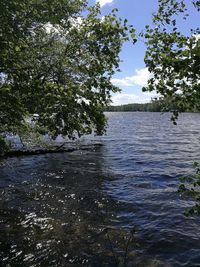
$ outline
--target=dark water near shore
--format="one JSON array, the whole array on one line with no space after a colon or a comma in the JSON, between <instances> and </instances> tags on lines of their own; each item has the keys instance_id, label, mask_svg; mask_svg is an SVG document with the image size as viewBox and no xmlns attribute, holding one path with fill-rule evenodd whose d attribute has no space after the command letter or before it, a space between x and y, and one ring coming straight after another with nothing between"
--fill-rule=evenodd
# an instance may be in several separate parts
<instances>
[{"instance_id":1,"label":"dark water near shore","mask_svg":"<svg viewBox=\"0 0 200 267\"><path fill-rule=\"evenodd\" d=\"M107 135L103 137L85 138L79 144L87 144L86 148L71 153L23 157L6 159L0 168L0 266L91 266L115 266L122 261L130 230L137 224L139 230L134 236L134 242L130 243L127 263L133 266L200 266L200 218L196 217L185 218L183 214L185 208L193 203L176 192L180 176L193 173L193 161L200 159L200 114L182 114L176 127L169 120L171 114L149 113L141 113L107 113L109 124Z\"/></svg>"}]
</instances>

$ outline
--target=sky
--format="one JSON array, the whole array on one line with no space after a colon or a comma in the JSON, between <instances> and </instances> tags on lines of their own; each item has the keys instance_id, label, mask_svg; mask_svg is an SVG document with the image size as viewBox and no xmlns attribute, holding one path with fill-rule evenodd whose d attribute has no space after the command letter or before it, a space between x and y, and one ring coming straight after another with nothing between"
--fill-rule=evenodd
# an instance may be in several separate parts
<instances>
[{"instance_id":1,"label":"sky","mask_svg":"<svg viewBox=\"0 0 200 267\"><path fill-rule=\"evenodd\" d=\"M150 102L152 98L156 96L155 92L142 92L142 87L146 84L148 79L150 75L144 63L145 47L144 43L142 41L138 41L134 46L130 42L124 43L122 51L120 55L121 60L120 67L121 71L115 74L112 80L113 84L118 86L122 90L121 93L117 93L112 96L113 105L118 105L132 103L145 103ZM138 33L143 30L147 24L151 24L152 17L152 13L156 12L158 4L158 0L90 0L94 2L92 3L98 2L100 3L102 16L110 12L113 8L117 8L119 11L118 13L119 17L128 19L129 24L131 24L136 29ZM198 26L199 18L199 14L192 14L191 18L189 22L187 20L187 29L192 28L194 24ZM184 23L180 22L180 28L184 31L186 27L185 27ZM190 0L186 0L186 2L190 2Z\"/></svg>"},{"instance_id":2,"label":"sky","mask_svg":"<svg viewBox=\"0 0 200 267\"><path fill-rule=\"evenodd\" d=\"M143 93L141 89L146 84L149 77L149 73L145 66L144 62L145 46L140 40L134 45L128 42L123 45L123 49L120 55L121 61L120 67L121 71L115 74L112 80L113 84L117 86L122 90L121 93L117 93L112 96L113 105L118 105L132 103L144 103L149 102L151 98L155 96L155 93ZM152 13L154 11L156 11L157 5L157 0L95 0L100 2L102 15L107 13L114 8L118 8L118 13L119 17L128 19L128 23L132 25L136 28L138 32L144 29L145 25L151 23Z\"/></svg>"}]
</instances>

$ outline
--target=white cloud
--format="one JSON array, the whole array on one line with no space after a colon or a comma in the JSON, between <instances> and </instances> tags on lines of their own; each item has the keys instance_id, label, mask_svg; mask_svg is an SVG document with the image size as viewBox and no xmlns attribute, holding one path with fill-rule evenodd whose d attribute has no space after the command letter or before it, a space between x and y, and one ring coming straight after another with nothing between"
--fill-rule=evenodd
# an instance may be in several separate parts
<instances>
[{"instance_id":1,"label":"white cloud","mask_svg":"<svg viewBox=\"0 0 200 267\"><path fill-rule=\"evenodd\" d=\"M194 36L197 41L200 39L200 34L195 34Z\"/></svg>"},{"instance_id":2,"label":"white cloud","mask_svg":"<svg viewBox=\"0 0 200 267\"><path fill-rule=\"evenodd\" d=\"M147 103L151 101L151 100L157 96L158 98L158 94L155 93L157 92L143 92L145 93L140 93L140 95L133 94L121 93L121 94L119 93L113 96L112 99L112 105L116 106L117 105L121 105L135 103Z\"/></svg>"},{"instance_id":3,"label":"white cloud","mask_svg":"<svg viewBox=\"0 0 200 267\"><path fill-rule=\"evenodd\" d=\"M83 18L79 16L80 17L72 18L71 17L71 22L74 27L78 27L78 28L82 25L83 21Z\"/></svg>"},{"instance_id":4,"label":"white cloud","mask_svg":"<svg viewBox=\"0 0 200 267\"><path fill-rule=\"evenodd\" d=\"M115 95L112 98L112 103L113 101L112 105L120 105L132 103L136 103L137 102L138 104L139 98L137 95L133 94L120 93Z\"/></svg>"},{"instance_id":5,"label":"white cloud","mask_svg":"<svg viewBox=\"0 0 200 267\"><path fill-rule=\"evenodd\" d=\"M112 83L117 86L121 87L137 85L143 86L147 85L147 82L151 75L146 67L141 69L136 69L136 74L132 76L130 76L120 79L112 79Z\"/></svg>"},{"instance_id":6,"label":"white cloud","mask_svg":"<svg viewBox=\"0 0 200 267\"><path fill-rule=\"evenodd\" d=\"M96 0L97 3L98 1L101 7L102 7L107 4L109 4L113 2L113 0Z\"/></svg>"},{"instance_id":7,"label":"white cloud","mask_svg":"<svg viewBox=\"0 0 200 267\"><path fill-rule=\"evenodd\" d=\"M112 79L111 80L112 84L119 87L123 87L132 86L132 84L130 84L130 82L126 79L128 78L117 79L119 78L114 78Z\"/></svg>"},{"instance_id":8,"label":"white cloud","mask_svg":"<svg viewBox=\"0 0 200 267\"><path fill-rule=\"evenodd\" d=\"M53 25L49 22L44 25L44 26L46 30L46 31L49 35L51 32L58 33L63 33L65 30L65 32L67 31L63 28L59 26L61 25ZM79 17L74 18L70 18L71 26L71 27L75 27L79 29L80 29L83 23L83 18L79 16ZM65 22L64 19L63 22ZM69 32L68 29L67 32Z\"/></svg>"}]
</instances>

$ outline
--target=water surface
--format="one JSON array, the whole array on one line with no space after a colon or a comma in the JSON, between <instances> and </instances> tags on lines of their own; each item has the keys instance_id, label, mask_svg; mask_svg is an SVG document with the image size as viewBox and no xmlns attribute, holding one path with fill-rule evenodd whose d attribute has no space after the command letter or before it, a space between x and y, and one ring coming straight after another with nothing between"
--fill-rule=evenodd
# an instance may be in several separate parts
<instances>
[{"instance_id":1,"label":"water surface","mask_svg":"<svg viewBox=\"0 0 200 267\"><path fill-rule=\"evenodd\" d=\"M2 266L116 266L116 257L118 264L124 253L124 245L122 241L127 239L131 229L136 225L139 229L135 236L136 241L129 247L131 259L132 266L200 266L200 218L196 217L187 218L182 214L187 206L194 204L190 200L176 193L180 176L193 173L193 162L200 159L200 145L200 114L182 114L176 127L170 121L170 114L150 113L107 113L108 123L107 135L102 137L91 137L83 138L80 142L87 145L84 150L78 150L72 153L23 157L6 159L0 168L0 261ZM103 146L94 146L95 142Z\"/></svg>"}]
</instances>

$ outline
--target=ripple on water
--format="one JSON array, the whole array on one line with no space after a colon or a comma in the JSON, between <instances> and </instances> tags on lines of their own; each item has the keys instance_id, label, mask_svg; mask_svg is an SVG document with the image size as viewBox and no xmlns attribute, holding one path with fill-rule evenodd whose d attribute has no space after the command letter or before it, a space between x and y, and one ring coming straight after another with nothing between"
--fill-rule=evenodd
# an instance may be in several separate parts
<instances>
[{"instance_id":1,"label":"ripple on water","mask_svg":"<svg viewBox=\"0 0 200 267\"><path fill-rule=\"evenodd\" d=\"M161 115L157 113L108 113L109 125L107 135L103 137L87 137L81 142L89 144L94 141L102 142L103 146L95 148L94 146L85 147L83 151L78 150L72 153L63 154L23 157L8 159L0 169L0 260L4 266L8 265L15 266L66 266L70 264L80 264L88 266L115 266L112 254L109 249L108 232L115 247L117 255L121 256L123 251L122 244L128 237L128 231L135 225L139 225L139 232L135 235L140 247L133 245L131 252L136 251L137 255L132 262L137 266L199 266L200 262L200 218L187 218L182 214L186 207L195 204L190 200L177 194L178 178L183 175L193 173L192 162L200 158L199 141L199 114L182 114L176 128L169 121L169 114Z\"/></svg>"}]
</instances>

